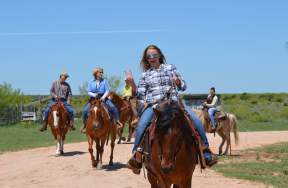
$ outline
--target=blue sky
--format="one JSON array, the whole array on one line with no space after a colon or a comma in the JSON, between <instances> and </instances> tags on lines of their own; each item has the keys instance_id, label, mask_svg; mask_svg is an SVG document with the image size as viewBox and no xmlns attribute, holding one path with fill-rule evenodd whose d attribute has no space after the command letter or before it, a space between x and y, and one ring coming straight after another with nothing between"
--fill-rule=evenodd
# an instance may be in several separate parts
<instances>
[{"instance_id":1,"label":"blue sky","mask_svg":"<svg viewBox=\"0 0 288 188\"><path fill-rule=\"evenodd\" d=\"M219 93L260 92L288 92L287 82L288 58L288 1L280 0L274 1L270 0L212 1L152 1L148 0L139 2L126 0L120 1L53 1L19 1L10 0L0 2L0 83L5 82L11 83L14 88L19 88L26 94L48 94L52 81L56 80L62 70L68 71L71 76L68 80L74 93L78 93L78 86L91 78L91 72L94 67L102 66L107 75L113 75L124 76L124 70L131 69L137 81L141 73L139 62L144 48L150 44L155 44L162 49L167 59L167 63L175 64L187 83L189 93L206 93L214 85Z\"/></svg>"}]
</instances>

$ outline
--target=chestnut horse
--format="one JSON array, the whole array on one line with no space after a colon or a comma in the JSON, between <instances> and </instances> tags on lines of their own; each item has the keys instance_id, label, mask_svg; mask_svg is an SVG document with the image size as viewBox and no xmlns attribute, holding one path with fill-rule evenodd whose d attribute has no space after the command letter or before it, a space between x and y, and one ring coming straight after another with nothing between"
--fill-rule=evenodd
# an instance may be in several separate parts
<instances>
[{"instance_id":1,"label":"chestnut horse","mask_svg":"<svg viewBox=\"0 0 288 188\"><path fill-rule=\"evenodd\" d=\"M230 132L233 131L235 140L235 142L237 145L239 141L239 137L237 123L237 119L235 115L230 113L226 113L226 118L218 122L218 125L216 131L218 135L222 138L222 141L219 147L219 155L227 155L228 153L229 148L230 150L230 156L231 154L231 136ZM205 113L203 110L199 110L193 109L193 110L199 118L201 121L204 128L207 133L212 133L210 122L209 117L208 119L205 115ZM225 151L224 152L223 154L222 150L225 143L226 142L227 142Z\"/></svg>"},{"instance_id":2,"label":"chestnut horse","mask_svg":"<svg viewBox=\"0 0 288 188\"><path fill-rule=\"evenodd\" d=\"M106 139L107 139L107 143L108 145L109 135L111 135L111 153L110 157L109 166L113 166L113 153L115 144L116 136L117 129L115 124L110 118L110 116L107 108L103 102L102 102L98 99L94 99L94 100L90 102L89 116L86 122L86 133L88 140L89 147L88 150L90 154L93 167L97 167L97 169L102 169L102 156L104 151L104 147ZM94 155L93 154L93 144L94 140L96 144L96 160Z\"/></svg>"},{"instance_id":3,"label":"chestnut horse","mask_svg":"<svg viewBox=\"0 0 288 188\"><path fill-rule=\"evenodd\" d=\"M185 113L178 103L170 101L170 102L165 101L161 103L154 109L155 115L155 119L149 128L149 132L146 133L141 145L144 146L144 164L147 170L147 176L152 188L170 188L172 184L174 188L190 188L191 186L193 173L198 160L198 151L195 140L189 125L187 117Z\"/></svg>"},{"instance_id":4,"label":"chestnut horse","mask_svg":"<svg viewBox=\"0 0 288 188\"><path fill-rule=\"evenodd\" d=\"M63 103L59 101L58 100L51 108L51 110L48 116L48 124L51 128L51 130L55 140L57 140L57 144L56 155L60 155L64 154L64 144L65 136L69 128L69 115L65 108Z\"/></svg>"},{"instance_id":5,"label":"chestnut horse","mask_svg":"<svg viewBox=\"0 0 288 188\"><path fill-rule=\"evenodd\" d=\"M129 132L127 142L130 142L131 140L132 135L135 130L137 124L138 123L134 121L136 118L133 112L130 101L126 100L123 99L114 92L110 92L108 96L109 98L115 105L119 111L120 115L120 122L124 125L118 131L119 139L117 143L120 144L121 142L121 140L125 140L126 139L122 137L123 131L125 127L126 123L128 123L129 127ZM131 123L134 122L133 124Z\"/></svg>"}]
</instances>

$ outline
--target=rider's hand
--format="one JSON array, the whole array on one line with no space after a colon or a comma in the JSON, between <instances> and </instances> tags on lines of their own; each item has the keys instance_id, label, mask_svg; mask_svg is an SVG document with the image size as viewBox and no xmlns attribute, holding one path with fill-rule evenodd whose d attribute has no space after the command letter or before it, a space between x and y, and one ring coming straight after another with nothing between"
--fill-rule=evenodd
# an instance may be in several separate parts
<instances>
[{"instance_id":1,"label":"rider's hand","mask_svg":"<svg viewBox=\"0 0 288 188\"><path fill-rule=\"evenodd\" d=\"M172 76L173 82L177 85L175 86L180 87L181 85L181 80L177 77L175 73L174 72Z\"/></svg>"},{"instance_id":2,"label":"rider's hand","mask_svg":"<svg viewBox=\"0 0 288 188\"><path fill-rule=\"evenodd\" d=\"M101 96L100 101L104 102L106 100L104 99L106 98L102 97Z\"/></svg>"}]
</instances>

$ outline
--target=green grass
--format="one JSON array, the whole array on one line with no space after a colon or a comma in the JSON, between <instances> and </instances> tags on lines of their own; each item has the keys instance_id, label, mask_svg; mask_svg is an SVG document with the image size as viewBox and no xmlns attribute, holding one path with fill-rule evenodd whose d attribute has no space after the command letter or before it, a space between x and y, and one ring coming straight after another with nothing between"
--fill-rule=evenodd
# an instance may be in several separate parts
<instances>
[{"instance_id":1,"label":"green grass","mask_svg":"<svg viewBox=\"0 0 288 188\"><path fill-rule=\"evenodd\" d=\"M232 177L254 181L261 182L267 185L272 185L272 186L281 188L288 187L288 142L284 142L260 148L246 150L246 152L241 151L241 156L234 157L230 157L222 158L219 164L214 167L213 169L219 172L228 177ZM245 158L245 154L249 154L249 158Z\"/></svg>"},{"instance_id":2,"label":"green grass","mask_svg":"<svg viewBox=\"0 0 288 188\"><path fill-rule=\"evenodd\" d=\"M281 131L288 130L288 121L286 120L281 120L270 122L253 122L242 120L243 121L239 121L238 126L239 131L242 132L260 131Z\"/></svg>"},{"instance_id":3,"label":"green grass","mask_svg":"<svg viewBox=\"0 0 288 188\"><path fill-rule=\"evenodd\" d=\"M0 152L9 151L14 151L32 148L55 145L55 143L54 139L50 130L46 131L42 133L38 130L40 126L39 124L31 123L25 123L23 122L18 124L12 125L0 126ZM79 142L87 140L85 135L80 133L79 128L80 130L80 122L76 122L76 126L77 130L75 131L69 131L66 137L65 143Z\"/></svg>"},{"instance_id":4,"label":"green grass","mask_svg":"<svg viewBox=\"0 0 288 188\"><path fill-rule=\"evenodd\" d=\"M0 153L11 151L15 151L34 148L41 147L56 145L50 129L44 132L39 132L40 124L29 122L23 122L18 124L10 125L0 126ZM76 131L69 131L66 136L65 143L75 143L85 141L87 141L86 135L80 133L80 129L82 125L79 120L75 121ZM128 126L125 126L123 136L126 136L128 132Z\"/></svg>"}]
</instances>

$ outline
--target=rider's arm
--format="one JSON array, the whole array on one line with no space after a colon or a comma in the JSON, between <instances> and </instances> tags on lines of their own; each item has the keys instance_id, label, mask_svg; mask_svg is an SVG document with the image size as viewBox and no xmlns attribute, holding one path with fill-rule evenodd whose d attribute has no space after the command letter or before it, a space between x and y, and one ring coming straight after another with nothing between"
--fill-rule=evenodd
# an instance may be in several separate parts
<instances>
[{"instance_id":1,"label":"rider's arm","mask_svg":"<svg viewBox=\"0 0 288 188\"><path fill-rule=\"evenodd\" d=\"M179 80L180 81L178 85L177 84L177 89L183 91L185 91L187 87L185 82L181 75L179 73L176 69L176 66L172 65L170 66L172 66L171 70Z\"/></svg>"},{"instance_id":2,"label":"rider's arm","mask_svg":"<svg viewBox=\"0 0 288 188\"><path fill-rule=\"evenodd\" d=\"M215 107L216 107L218 101L218 97L216 96L214 96L214 97L211 104L206 104L206 106L210 108Z\"/></svg>"},{"instance_id":3,"label":"rider's arm","mask_svg":"<svg viewBox=\"0 0 288 188\"><path fill-rule=\"evenodd\" d=\"M57 98L57 95L55 91L56 89L56 82L53 82L52 86L50 90L50 94L53 98Z\"/></svg>"},{"instance_id":4,"label":"rider's arm","mask_svg":"<svg viewBox=\"0 0 288 188\"><path fill-rule=\"evenodd\" d=\"M104 88L105 92L101 98L103 99L101 100L105 100L109 93L110 88L109 87L108 83L105 79L104 81Z\"/></svg>"},{"instance_id":5,"label":"rider's arm","mask_svg":"<svg viewBox=\"0 0 288 188\"><path fill-rule=\"evenodd\" d=\"M147 84L145 80L145 73L143 73L142 76L139 81L137 90L136 92L138 100L143 103L145 102L147 89Z\"/></svg>"},{"instance_id":6,"label":"rider's arm","mask_svg":"<svg viewBox=\"0 0 288 188\"><path fill-rule=\"evenodd\" d=\"M93 92L95 90L93 89L94 79L92 82L91 80L87 88L87 92L89 96L94 98L97 97L97 93Z\"/></svg>"},{"instance_id":7,"label":"rider's arm","mask_svg":"<svg viewBox=\"0 0 288 188\"><path fill-rule=\"evenodd\" d=\"M71 104L72 95L72 91L70 86L68 83L68 94L67 103L70 104Z\"/></svg>"}]
</instances>

